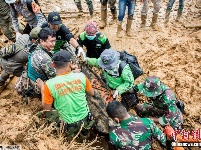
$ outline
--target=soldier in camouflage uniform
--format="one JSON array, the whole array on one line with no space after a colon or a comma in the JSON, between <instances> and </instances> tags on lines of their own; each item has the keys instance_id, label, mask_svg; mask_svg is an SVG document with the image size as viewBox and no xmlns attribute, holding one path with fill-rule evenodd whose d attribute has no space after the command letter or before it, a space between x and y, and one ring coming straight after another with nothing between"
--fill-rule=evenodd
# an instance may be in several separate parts
<instances>
[{"instance_id":1,"label":"soldier in camouflage uniform","mask_svg":"<svg viewBox=\"0 0 201 150\"><path fill-rule=\"evenodd\" d=\"M118 101L114 100L114 101L110 102L106 108L106 110L108 114L113 120L114 121L119 124L119 125L114 128L109 134L110 138L110 141L116 148L124 150L123 149L147 150L151 149L152 140L153 138L157 139L164 147L166 144L166 138L162 131L161 131L151 119L147 118L141 118L129 115L127 111L123 105Z\"/></svg>"},{"instance_id":2,"label":"soldier in camouflage uniform","mask_svg":"<svg viewBox=\"0 0 201 150\"><path fill-rule=\"evenodd\" d=\"M93 16L93 9L94 11L93 6L92 0L85 0L87 5L88 5L88 9L89 9L90 16ZM79 12L83 12L82 5L81 4L81 0L74 0L75 3L79 11Z\"/></svg>"},{"instance_id":3,"label":"soldier in camouflage uniform","mask_svg":"<svg viewBox=\"0 0 201 150\"><path fill-rule=\"evenodd\" d=\"M14 42L15 42L15 35L13 34L12 21L10 15L10 10L9 5L5 3L5 0L0 0L0 30L2 30L6 37L10 40Z\"/></svg>"},{"instance_id":4,"label":"soldier in camouflage uniform","mask_svg":"<svg viewBox=\"0 0 201 150\"><path fill-rule=\"evenodd\" d=\"M12 21L14 28L14 29L16 33L16 38L18 38L20 34L19 32L19 28L18 13L22 15L27 23L27 24L23 32L23 34L29 34L31 30L32 29L37 26L39 26L40 27L46 20L44 16L41 12L39 5L33 0L32 0L31 5L30 3L31 8L28 8L27 0L5 0L6 2L6 3L10 4L11 15Z\"/></svg>"},{"instance_id":5,"label":"soldier in camouflage uniform","mask_svg":"<svg viewBox=\"0 0 201 150\"><path fill-rule=\"evenodd\" d=\"M107 24L107 4L109 4L109 7L111 11L112 15L112 19L109 23L110 25L115 23L117 20L117 9L115 5L116 4L116 0L100 0L101 4L101 21L99 26L101 29L105 27Z\"/></svg>"},{"instance_id":6,"label":"soldier in camouflage uniform","mask_svg":"<svg viewBox=\"0 0 201 150\"><path fill-rule=\"evenodd\" d=\"M43 81L47 80L55 76L56 75L56 71L54 67L52 65L52 55L51 51L54 49L56 38L56 34L54 30L49 28L42 28L38 35L39 39L40 40L38 45L35 49L33 53L31 53L28 57L28 71L27 69L28 76L32 81L37 82L35 81L39 78Z\"/></svg>"},{"instance_id":7,"label":"soldier in camouflage uniform","mask_svg":"<svg viewBox=\"0 0 201 150\"><path fill-rule=\"evenodd\" d=\"M150 26L153 28L155 27L158 19L158 14L160 10L160 8L161 0L154 0L152 1L154 6L153 9L153 14L152 21ZM147 14L149 9L149 5L150 1L148 0L140 0L143 2L143 6L141 12L141 26L142 28L146 26L146 24Z\"/></svg>"},{"instance_id":8,"label":"soldier in camouflage uniform","mask_svg":"<svg viewBox=\"0 0 201 150\"><path fill-rule=\"evenodd\" d=\"M140 84L139 84L134 88L142 94L150 98L151 101L143 104L139 104L136 106L136 110L137 114L141 117L147 117L152 116L152 118L155 122L159 122L162 126L169 124L175 129L176 129L180 130L183 123L183 118L182 114L180 110L177 106L176 104L177 100L174 93L164 84L155 76L151 76L147 78L146 77L145 81ZM154 118L157 117L159 118Z\"/></svg>"},{"instance_id":9,"label":"soldier in camouflage uniform","mask_svg":"<svg viewBox=\"0 0 201 150\"><path fill-rule=\"evenodd\" d=\"M15 76L20 77L22 73L25 69L24 65L25 66L27 62L29 51L30 53L30 48L37 44L38 34L41 28L39 27L37 27L33 29L32 30L30 33L30 37L28 34L24 34L18 38L16 42L5 47L0 50L0 63L2 64L3 70L1 73L0 78L0 89L2 89L5 87L5 83L7 79L8 79L10 75L14 75Z\"/></svg>"}]
</instances>

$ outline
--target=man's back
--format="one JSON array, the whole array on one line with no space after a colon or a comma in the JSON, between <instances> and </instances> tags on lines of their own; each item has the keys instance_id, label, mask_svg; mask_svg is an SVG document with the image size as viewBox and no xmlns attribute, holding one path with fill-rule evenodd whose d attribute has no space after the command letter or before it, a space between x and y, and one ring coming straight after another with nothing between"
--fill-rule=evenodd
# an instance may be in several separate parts
<instances>
[{"instance_id":1,"label":"man's back","mask_svg":"<svg viewBox=\"0 0 201 150\"><path fill-rule=\"evenodd\" d=\"M129 119L125 120L122 121L120 126L115 129L111 132L110 133L110 139L112 144L121 149L128 149L145 150L149 150L151 147L152 139L153 137L158 140L161 144L165 145L166 139L164 135L161 131L155 124L151 119L145 118L140 118L131 116Z\"/></svg>"}]
</instances>

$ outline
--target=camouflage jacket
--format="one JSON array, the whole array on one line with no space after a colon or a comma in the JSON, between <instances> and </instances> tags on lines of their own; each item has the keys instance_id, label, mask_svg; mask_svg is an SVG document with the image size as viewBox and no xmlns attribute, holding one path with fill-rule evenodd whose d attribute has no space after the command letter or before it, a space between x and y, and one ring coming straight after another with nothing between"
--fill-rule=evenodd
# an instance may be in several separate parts
<instances>
[{"instance_id":1,"label":"camouflage jacket","mask_svg":"<svg viewBox=\"0 0 201 150\"><path fill-rule=\"evenodd\" d=\"M163 91L163 93L156 97L151 99L152 101L152 106L156 108L163 111L164 113L164 115L163 116L159 118L159 123L163 126L169 123L173 128L180 128L181 124L183 124L183 116L181 112L177 106L176 105L177 100L175 95L174 92L169 89L166 85L162 84L161 84Z\"/></svg>"},{"instance_id":2,"label":"camouflage jacket","mask_svg":"<svg viewBox=\"0 0 201 150\"><path fill-rule=\"evenodd\" d=\"M159 123L163 126L169 124L175 129L180 129L182 124L183 124L183 116L181 112L177 106L176 105L177 100L175 95L174 92L169 89L166 85L162 83L161 85L163 92L163 93L156 97L152 98L149 99L152 100L148 103L151 105L158 110L158 111L163 113L163 116L159 117ZM135 90L138 91L137 85L136 87L135 85Z\"/></svg>"},{"instance_id":3,"label":"camouflage jacket","mask_svg":"<svg viewBox=\"0 0 201 150\"><path fill-rule=\"evenodd\" d=\"M52 54L46 50L39 44L31 55L28 56L28 77L34 81L38 78L42 79L43 81L51 78L56 76L56 70L52 65Z\"/></svg>"},{"instance_id":4,"label":"camouflage jacket","mask_svg":"<svg viewBox=\"0 0 201 150\"><path fill-rule=\"evenodd\" d=\"M162 145L166 145L166 138L162 131L161 131L151 119L146 118L142 118L131 116L130 118L121 122L120 126L116 127L116 129L115 129L109 133L110 137L110 141L113 145L119 149L138 150L147 150L151 149L152 139L153 138L157 139Z\"/></svg>"},{"instance_id":5,"label":"camouflage jacket","mask_svg":"<svg viewBox=\"0 0 201 150\"><path fill-rule=\"evenodd\" d=\"M29 25L29 26L33 28L33 27L40 26L38 27L42 26L43 23L47 21L46 20L44 16L41 12L40 10L37 14L32 13L34 12L29 11L27 7L27 3L26 0L20 0L20 3L18 4L10 5L11 16L13 25L14 26L14 30L17 32L19 29L18 17L18 13L22 15L24 18L26 23L27 21ZM31 0L33 1L35 0Z\"/></svg>"}]
</instances>

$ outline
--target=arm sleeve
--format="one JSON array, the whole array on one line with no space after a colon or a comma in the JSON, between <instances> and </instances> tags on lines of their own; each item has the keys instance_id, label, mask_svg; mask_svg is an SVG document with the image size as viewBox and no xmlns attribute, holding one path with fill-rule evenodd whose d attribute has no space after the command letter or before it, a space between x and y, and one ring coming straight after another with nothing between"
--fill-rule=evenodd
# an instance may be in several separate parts
<instances>
[{"instance_id":1,"label":"arm sleeve","mask_svg":"<svg viewBox=\"0 0 201 150\"><path fill-rule=\"evenodd\" d=\"M124 68L122 72L121 78L122 76L123 80L122 84L119 85L116 89L118 90L119 94L121 94L127 91L133 87L134 83L134 78L130 68L128 64L124 67Z\"/></svg>"},{"instance_id":2,"label":"arm sleeve","mask_svg":"<svg viewBox=\"0 0 201 150\"><path fill-rule=\"evenodd\" d=\"M108 49L112 47L111 46L109 42L108 37L104 45L104 49Z\"/></svg>"},{"instance_id":3,"label":"arm sleeve","mask_svg":"<svg viewBox=\"0 0 201 150\"><path fill-rule=\"evenodd\" d=\"M19 30L19 25L18 18L18 14L14 7L15 6L11 6L13 4L10 4L10 12L11 16L12 22L15 32L18 32Z\"/></svg>"},{"instance_id":4,"label":"arm sleeve","mask_svg":"<svg viewBox=\"0 0 201 150\"><path fill-rule=\"evenodd\" d=\"M86 60L88 65L93 66L99 68L101 67L98 65L98 60L101 58L95 59L97 58L89 58Z\"/></svg>"},{"instance_id":5,"label":"arm sleeve","mask_svg":"<svg viewBox=\"0 0 201 150\"><path fill-rule=\"evenodd\" d=\"M80 34L77 39L78 44L82 47L83 47L83 43L80 37Z\"/></svg>"},{"instance_id":6,"label":"arm sleeve","mask_svg":"<svg viewBox=\"0 0 201 150\"><path fill-rule=\"evenodd\" d=\"M62 32L66 33L65 34L65 39L68 43L72 37L73 39L74 37L68 28L63 24L62 23L62 27L60 28L62 28Z\"/></svg>"},{"instance_id":7,"label":"arm sleeve","mask_svg":"<svg viewBox=\"0 0 201 150\"><path fill-rule=\"evenodd\" d=\"M43 95L42 99L45 104L52 104L53 102L53 98L51 93L47 85L45 83L44 86L42 97Z\"/></svg>"},{"instance_id":8,"label":"arm sleeve","mask_svg":"<svg viewBox=\"0 0 201 150\"><path fill-rule=\"evenodd\" d=\"M52 78L56 76L56 70L52 65L52 60L48 59L49 58L44 58L41 63L41 68L45 74L48 78L48 79Z\"/></svg>"},{"instance_id":9,"label":"arm sleeve","mask_svg":"<svg viewBox=\"0 0 201 150\"><path fill-rule=\"evenodd\" d=\"M44 16L41 12L40 10L36 15L35 13L36 17L36 18L38 22L37 21L37 26L39 27L43 26L41 25L46 22L46 20Z\"/></svg>"},{"instance_id":10,"label":"arm sleeve","mask_svg":"<svg viewBox=\"0 0 201 150\"><path fill-rule=\"evenodd\" d=\"M92 89L92 86L88 78L85 76L86 80L86 87L85 91L88 91Z\"/></svg>"},{"instance_id":11,"label":"arm sleeve","mask_svg":"<svg viewBox=\"0 0 201 150\"><path fill-rule=\"evenodd\" d=\"M120 141L119 143L118 137L114 132L110 132L109 135L111 144L118 148L122 148L120 146Z\"/></svg>"},{"instance_id":12,"label":"arm sleeve","mask_svg":"<svg viewBox=\"0 0 201 150\"><path fill-rule=\"evenodd\" d=\"M166 145L166 136L164 134L156 125L151 119L147 119L151 122L149 123L150 127L153 137L159 141L161 143L159 144Z\"/></svg>"}]
</instances>

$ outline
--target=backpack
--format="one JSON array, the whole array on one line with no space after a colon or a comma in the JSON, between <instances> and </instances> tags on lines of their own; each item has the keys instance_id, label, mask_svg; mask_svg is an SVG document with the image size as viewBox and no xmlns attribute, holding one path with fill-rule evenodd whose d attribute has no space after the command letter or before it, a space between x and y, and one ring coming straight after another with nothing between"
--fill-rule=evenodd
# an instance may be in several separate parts
<instances>
[{"instance_id":1,"label":"backpack","mask_svg":"<svg viewBox=\"0 0 201 150\"><path fill-rule=\"evenodd\" d=\"M124 50L124 51L119 52L120 54L120 58L121 62L119 66L119 75L121 76L123 70L126 65L129 64L131 70L133 75L134 79L136 79L143 74L143 71L139 65L138 61L137 60L136 56L129 54Z\"/></svg>"}]
</instances>

